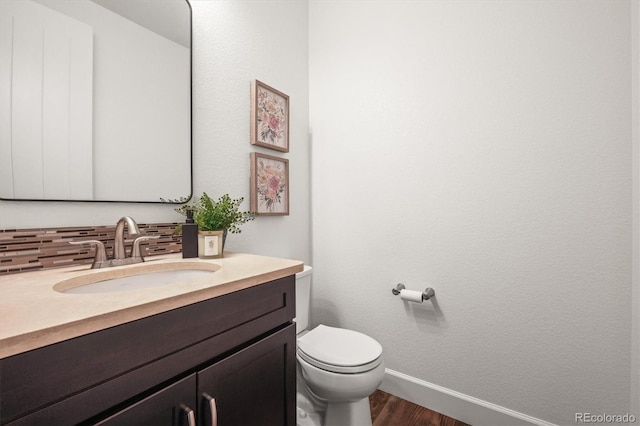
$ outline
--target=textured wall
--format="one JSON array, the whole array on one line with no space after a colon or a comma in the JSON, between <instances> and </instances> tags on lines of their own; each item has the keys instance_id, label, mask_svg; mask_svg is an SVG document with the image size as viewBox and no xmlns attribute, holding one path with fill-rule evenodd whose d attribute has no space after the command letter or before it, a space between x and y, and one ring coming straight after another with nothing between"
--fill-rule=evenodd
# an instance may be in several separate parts
<instances>
[{"instance_id":1,"label":"textured wall","mask_svg":"<svg viewBox=\"0 0 640 426\"><path fill-rule=\"evenodd\" d=\"M632 412L640 413L640 1L636 0L632 3L632 24L633 46L632 52L633 62L633 108L632 112L633 130L633 182L634 186L633 193L633 249L632 258L635 259L633 267L633 298L634 304L632 324L632 364L631 377L632 381L631 394Z\"/></svg>"},{"instance_id":2,"label":"textured wall","mask_svg":"<svg viewBox=\"0 0 640 426\"><path fill-rule=\"evenodd\" d=\"M314 322L337 324L369 333L382 343L389 368L444 387L548 421L563 424L573 423L575 412L622 413L629 412L631 312L631 46L629 1L548 1L310 2L310 123L313 145ZM437 295L434 304L404 304L389 291L399 281L416 290L432 285Z\"/></svg>"},{"instance_id":3,"label":"textured wall","mask_svg":"<svg viewBox=\"0 0 640 426\"><path fill-rule=\"evenodd\" d=\"M194 130L194 138L199 142L194 150L194 163L197 191L210 191L210 195L227 192L246 197L244 206L249 207L250 152L254 151L289 159L290 187L290 216L260 217L244 226L242 234L232 236L229 246L231 250L280 256L310 262L310 193L308 114L308 48L307 43L308 7L306 2L277 1L262 2L248 1L204 1L192 1L194 17L194 88L194 112L198 125ZM257 79L290 96L290 153L283 153L250 145L249 118L250 80Z\"/></svg>"}]
</instances>

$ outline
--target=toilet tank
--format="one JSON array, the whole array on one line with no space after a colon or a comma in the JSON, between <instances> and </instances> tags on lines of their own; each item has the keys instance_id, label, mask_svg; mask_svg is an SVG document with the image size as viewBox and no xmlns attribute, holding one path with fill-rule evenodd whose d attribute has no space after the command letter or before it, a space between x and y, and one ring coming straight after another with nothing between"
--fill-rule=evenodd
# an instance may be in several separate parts
<instances>
[{"instance_id":1,"label":"toilet tank","mask_svg":"<svg viewBox=\"0 0 640 426\"><path fill-rule=\"evenodd\" d=\"M297 334L308 328L309 321L310 298L312 267L305 264L303 271L296 274L296 319L295 317L296 325L296 332Z\"/></svg>"}]
</instances>

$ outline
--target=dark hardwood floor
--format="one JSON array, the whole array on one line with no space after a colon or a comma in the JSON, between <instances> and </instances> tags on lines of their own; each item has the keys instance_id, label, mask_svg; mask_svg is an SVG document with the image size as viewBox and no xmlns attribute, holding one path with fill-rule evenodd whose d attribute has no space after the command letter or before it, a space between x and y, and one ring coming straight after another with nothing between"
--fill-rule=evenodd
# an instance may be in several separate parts
<instances>
[{"instance_id":1,"label":"dark hardwood floor","mask_svg":"<svg viewBox=\"0 0 640 426\"><path fill-rule=\"evenodd\" d=\"M393 395L377 390L369 399L370 403L373 426L469 426L467 424L399 398Z\"/></svg>"}]
</instances>

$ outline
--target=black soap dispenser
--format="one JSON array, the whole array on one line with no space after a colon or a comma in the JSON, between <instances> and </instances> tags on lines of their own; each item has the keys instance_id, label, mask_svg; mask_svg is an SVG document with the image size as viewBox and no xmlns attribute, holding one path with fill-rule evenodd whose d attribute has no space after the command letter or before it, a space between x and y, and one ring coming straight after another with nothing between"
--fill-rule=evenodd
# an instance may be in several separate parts
<instances>
[{"instance_id":1,"label":"black soap dispenser","mask_svg":"<svg viewBox=\"0 0 640 426\"><path fill-rule=\"evenodd\" d=\"M193 214L193 210L189 209L186 213L187 213L187 217L186 222L182 226L182 258L193 258L198 257L198 225L194 223Z\"/></svg>"}]
</instances>

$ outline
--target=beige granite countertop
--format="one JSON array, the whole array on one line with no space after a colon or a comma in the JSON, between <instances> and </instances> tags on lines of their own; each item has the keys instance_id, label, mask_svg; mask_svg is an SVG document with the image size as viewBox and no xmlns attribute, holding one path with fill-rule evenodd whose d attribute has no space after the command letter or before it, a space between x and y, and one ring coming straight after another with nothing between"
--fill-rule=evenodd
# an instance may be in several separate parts
<instances>
[{"instance_id":1,"label":"beige granite countertop","mask_svg":"<svg viewBox=\"0 0 640 426\"><path fill-rule=\"evenodd\" d=\"M53 287L60 282L106 271L113 271L114 275L122 274L125 269L141 265L122 266L107 269L91 270L87 265L0 276L0 359L20 353L187 305L247 288L303 271L303 262L299 261L246 254L225 252L224 258L210 260L198 259L182 259L180 254L149 257L143 265L154 265L162 263L189 262L204 262L220 269L208 276L154 287L95 294L67 294L56 291Z\"/></svg>"}]
</instances>

